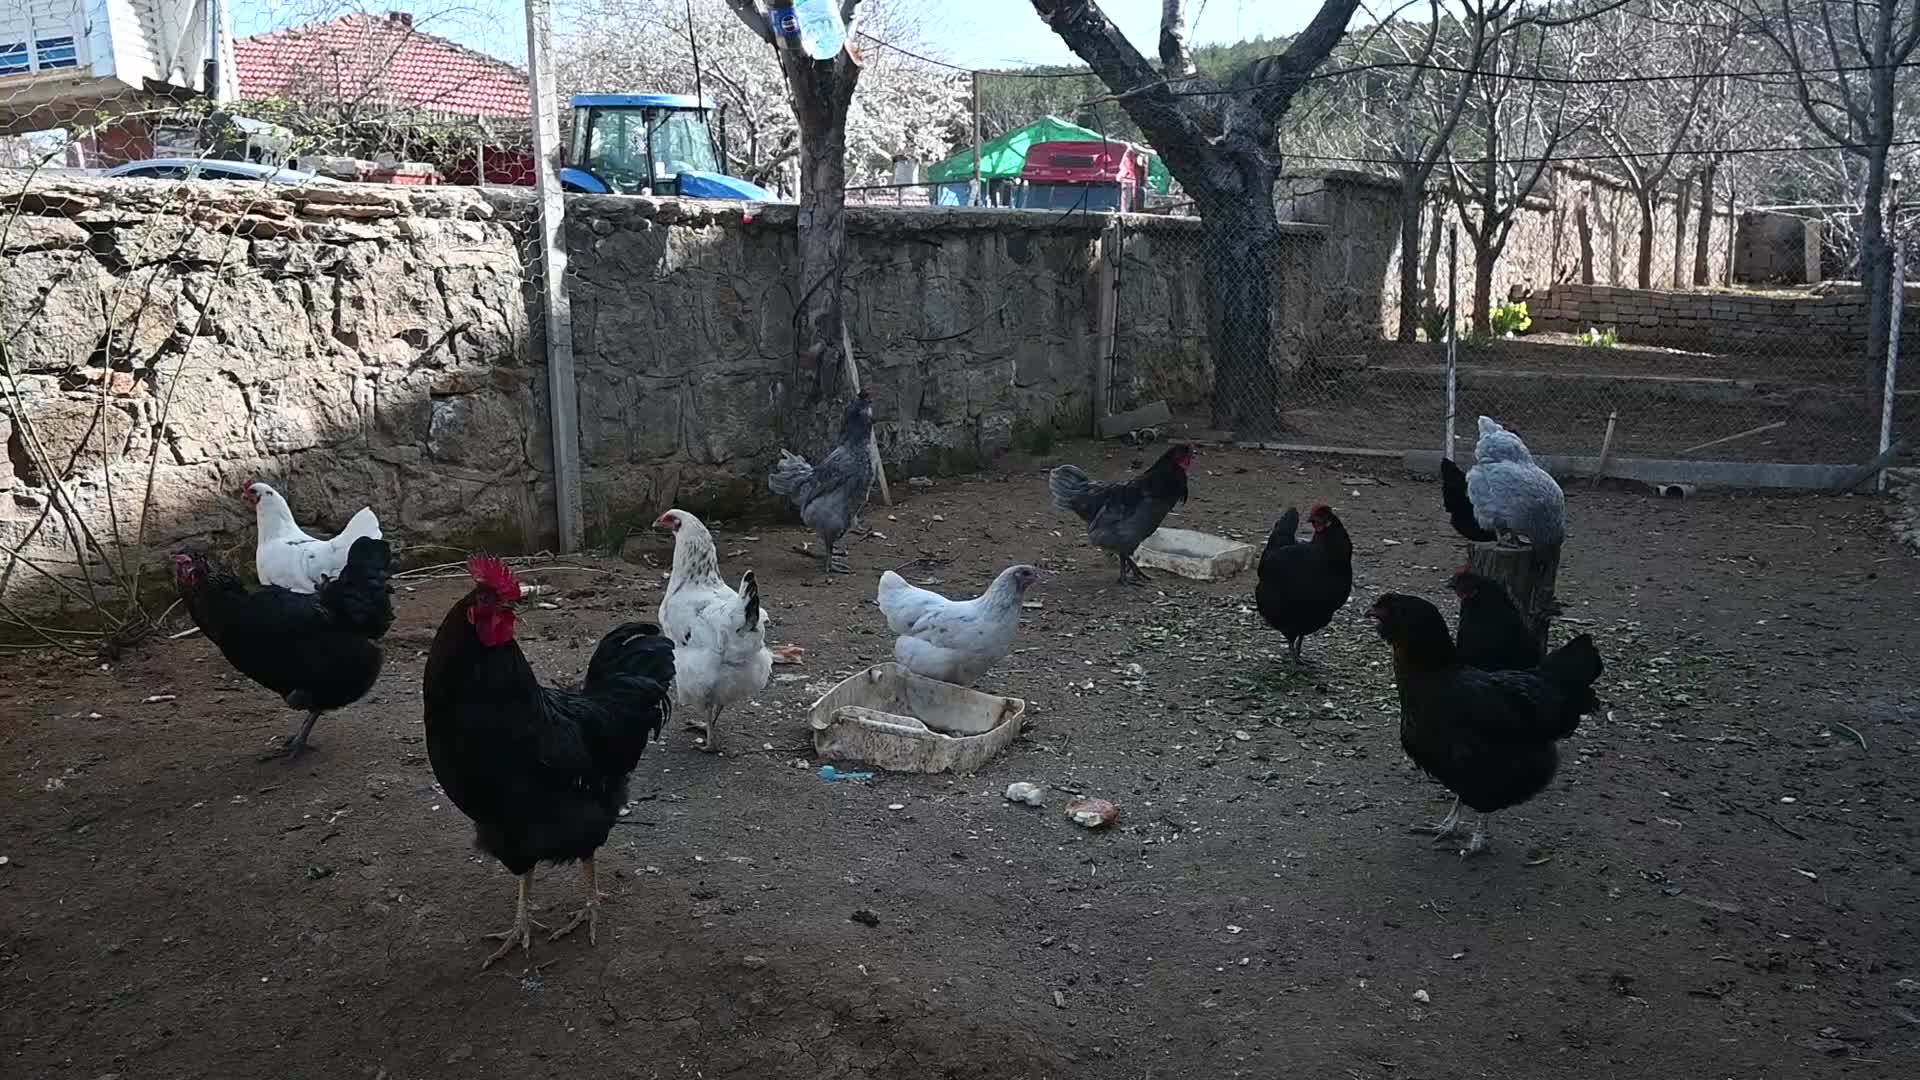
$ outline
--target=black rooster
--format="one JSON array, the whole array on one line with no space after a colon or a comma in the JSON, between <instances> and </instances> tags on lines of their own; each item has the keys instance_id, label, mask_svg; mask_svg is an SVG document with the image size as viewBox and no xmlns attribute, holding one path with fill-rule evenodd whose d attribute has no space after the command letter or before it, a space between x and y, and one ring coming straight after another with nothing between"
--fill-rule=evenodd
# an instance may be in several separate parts
<instances>
[{"instance_id":1,"label":"black rooster","mask_svg":"<svg viewBox=\"0 0 1920 1080\"><path fill-rule=\"evenodd\" d=\"M514 928L488 937L505 941L482 965L483 970L518 947L531 952L529 904L533 868L540 862L582 861L586 893L585 905L550 940L587 924L590 943L597 940L598 887L595 857L627 801L628 779L650 737L657 738L670 713L674 662L672 643L653 624L633 622L619 626L600 641L588 664L581 692L542 687L513 635L521 587L505 562L484 555L468 562L475 585L448 613L435 636L423 678L425 732L430 765L447 797L474 822L476 843L518 877Z\"/></svg>"},{"instance_id":2,"label":"black rooster","mask_svg":"<svg viewBox=\"0 0 1920 1080\"><path fill-rule=\"evenodd\" d=\"M1300 545L1295 538L1299 520L1297 509L1289 508L1272 530L1259 563L1255 605L1266 622L1285 636L1293 663L1299 663L1305 637L1326 627L1350 596L1352 583L1352 542L1343 524L1330 508L1316 504L1308 517L1314 533L1310 543Z\"/></svg>"},{"instance_id":3,"label":"black rooster","mask_svg":"<svg viewBox=\"0 0 1920 1080\"><path fill-rule=\"evenodd\" d=\"M298 732L260 760L297 756L306 749L310 733L321 714L355 703L373 687L381 671L384 656L378 642L394 620L388 581L389 545L382 539L362 536L353 543L338 577L323 582L315 594L301 594L273 585L248 592L238 577L204 552L183 552L172 555L176 587L193 620L240 674L280 695L289 707L309 713Z\"/></svg>"},{"instance_id":4,"label":"black rooster","mask_svg":"<svg viewBox=\"0 0 1920 1080\"><path fill-rule=\"evenodd\" d=\"M1470 667L1488 671L1533 669L1541 663L1543 654L1538 640L1504 586L1463 566L1450 578L1449 585L1460 601L1456 646L1460 661Z\"/></svg>"},{"instance_id":5,"label":"black rooster","mask_svg":"<svg viewBox=\"0 0 1920 1080\"><path fill-rule=\"evenodd\" d=\"M1138 584L1148 579L1144 571L1134 562L1133 555L1138 546L1158 529L1170 511L1188 499L1188 473L1195 454L1190 444L1181 444L1171 447L1140 476L1122 483L1101 483L1092 480L1084 471L1071 464L1058 466L1049 474L1049 493L1056 509L1071 512L1087 523L1088 542L1116 555L1120 569L1119 584Z\"/></svg>"},{"instance_id":6,"label":"black rooster","mask_svg":"<svg viewBox=\"0 0 1920 1080\"><path fill-rule=\"evenodd\" d=\"M1400 738L1409 759L1455 794L1454 808L1432 831L1441 840L1456 832L1462 803L1481 815L1463 857L1489 849L1488 825L1494 812L1524 803L1545 787L1557 770L1556 742L1575 731L1581 716L1599 707L1591 688L1602 672L1602 661L1589 635L1580 635L1552 653L1535 670L1486 672L1467 667L1459 658L1442 614L1423 598L1388 593L1369 610L1381 636L1392 645L1394 673L1401 707Z\"/></svg>"}]
</instances>

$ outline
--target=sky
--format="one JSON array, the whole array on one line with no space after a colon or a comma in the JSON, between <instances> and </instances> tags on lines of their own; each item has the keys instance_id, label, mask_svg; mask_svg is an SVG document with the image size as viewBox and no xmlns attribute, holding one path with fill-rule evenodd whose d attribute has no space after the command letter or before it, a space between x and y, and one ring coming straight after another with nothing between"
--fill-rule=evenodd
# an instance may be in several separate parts
<instances>
[{"instance_id":1,"label":"sky","mask_svg":"<svg viewBox=\"0 0 1920 1080\"><path fill-rule=\"evenodd\" d=\"M522 0L227 0L235 33L242 37L362 10L374 12L393 10L414 12L419 28L519 64L525 61L525 36ZM965 67L991 68L1076 62L1070 51L1045 26L1028 0L971 0L965 4L937 3L932 0L897 0L922 15L922 39L930 44L930 55ZM1319 0L1187 0L1190 37L1195 44L1228 43L1253 37L1291 34L1305 25L1320 6ZM1102 8L1146 56L1156 55L1160 0L1102 0ZM556 28L565 29L568 0L555 0Z\"/></svg>"}]
</instances>

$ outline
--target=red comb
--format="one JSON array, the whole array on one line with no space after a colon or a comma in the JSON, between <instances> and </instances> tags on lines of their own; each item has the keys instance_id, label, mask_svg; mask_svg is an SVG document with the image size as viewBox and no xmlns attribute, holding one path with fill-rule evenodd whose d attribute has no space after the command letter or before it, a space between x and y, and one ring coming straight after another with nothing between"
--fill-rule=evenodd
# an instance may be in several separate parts
<instances>
[{"instance_id":1,"label":"red comb","mask_svg":"<svg viewBox=\"0 0 1920 1080\"><path fill-rule=\"evenodd\" d=\"M1310 511L1309 517L1315 516L1328 511L1328 507L1323 503L1316 503Z\"/></svg>"},{"instance_id":2,"label":"red comb","mask_svg":"<svg viewBox=\"0 0 1920 1080\"><path fill-rule=\"evenodd\" d=\"M1458 575L1472 573L1471 565L1464 564L1456 569L1455 574Z\"/></svg>"},{"instance_id":3,"label":"red comb","mask_svg":"<svg viewBox=\"0 0 1920 1080\"><path fill-rule=\"evenodd\" d=\"M500 557L489 555L475 555L468 560L468 568L470 575L475 582L490 589L503 601L511 602L521 599L521 588L511 568Z\"/></svg>"}]
</instances>

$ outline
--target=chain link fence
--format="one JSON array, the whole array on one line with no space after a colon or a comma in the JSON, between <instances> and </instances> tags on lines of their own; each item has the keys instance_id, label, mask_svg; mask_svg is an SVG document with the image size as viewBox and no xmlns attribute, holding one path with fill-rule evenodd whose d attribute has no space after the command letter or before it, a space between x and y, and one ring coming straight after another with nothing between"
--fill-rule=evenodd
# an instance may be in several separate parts
<instances>
[{"instance_id":1,"label":"chain link fence","mask_svg":"<svg viewBox=\"0 0 1920 1080\"><path fill-rule=\"evenodd\" d=\"M1418 341L1390 340L1396 313L1381 278L1395 269L1385 260L1355 260L1355 236L1334 226L1283 223L1262 255L1232 231L1138 227L1130 238L1118 309L1115 411L1163 395L1194 428L1247 441L1369 451L1445 450L1472 452L1478 415L1490 415L1523 434L1537 452L1573 456L1815 464L1861 464L1879 453L1882 409L1891 400L1892 435L1911 430L1920 410L1913 363L1898 366L1891 397L1869 343L1867 290L1858 283L1832 282L1806 287L1642 289L1564 281L1505 297L1492 290L1488 333L1473 329L1474 261L1462 251L1449 289L1445 251L1429 262L1428 276L1442 279L1422 308ZM1156 313L1184 311L1209 338L1204 346ZM1909 343L1917 314L1909 303L1905 321ZM1190 365L1192 379L1168 372Z\"/></svg>"}]
</instances>

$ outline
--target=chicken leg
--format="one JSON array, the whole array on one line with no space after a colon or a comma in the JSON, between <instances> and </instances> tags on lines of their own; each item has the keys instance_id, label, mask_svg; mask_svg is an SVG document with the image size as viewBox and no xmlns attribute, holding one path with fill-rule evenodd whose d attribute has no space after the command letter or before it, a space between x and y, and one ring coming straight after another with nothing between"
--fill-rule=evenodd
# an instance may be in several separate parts
<instances>
[{"instance_id":1,"label":"chicken leg","mask_svg":"<svg viewBox=\"0 0 1920 1080\"><path fill-rule=\"evenodd\" d=\"M590 945L597 944L597 910L604 899L597 886L597 871L595 858L590 857L582 860L585 899L583 907L574 913L566 924L550 934L548 940L554 941L570 934L583 923L587 925Z\"/></svg>"},{"instance_id":2,"label":"chicken leg","mask_svg":"<svg viewBox=\"0 0 1920 1080\"><path fill-rule=\"evenodd\" d=\"M1481 814L1471 833L1468 846L1458 853L1463 860L1491 851L1490 830L1491 814Z\"/></svg>"},{"instance_id":3,"label":"chicken leg","mask_svg":"<svg viewBox=\"0 0 1920 1080\"><path fill-rule=\"evenodd\" d=\"M1430 825L1414 826L1411 831L1434 836L1433 847L1443 846L1447 840L1457 833L1461 814L1461 802L1457 796L1449 812L1438 824Z\"/></svg>"},{"instance_id":4,"label":"chicken leg","mask_svg":"<svg viewBox=\"0 0 1920 1080\"><path fill-rule=\"evenodd\" d=\"M481 970L485 971L494 963L504 958L518 945L525 953L530 954L531 944L531 932L533 928L547 929L544 925L532 920L530 915L531 901L530 897L533 871L529 870L517 878L516 897L516 917L514 926L509 930L481 935L484 940L503 940L503 945L483 962Z\"/></svg>"},{"instance_id":5,"label":"chicken leg","mask_svg":"<svg viewBox=\"0 0 1920 1080\"><path fill-rule=\"evenodd\" d=\"M283 741L277 749L261 755L256 759L262 762L284 757L290 760L298 757L308 746L308 736L321 714L320 710L310 710L308 716L297 733Z\"/></svg>"},{"instance_id":6,"label":"chicken leg","mask_svg":"<svg viewBox=\"0 0 1920 1080\"><path fill-rule=\"evenodd\" d=\"M705 752L719 754L720 750L719 729L719 718L725 706L714 706L704 727L704 737L701 747Z\"/></svg>"}]
</instances>

